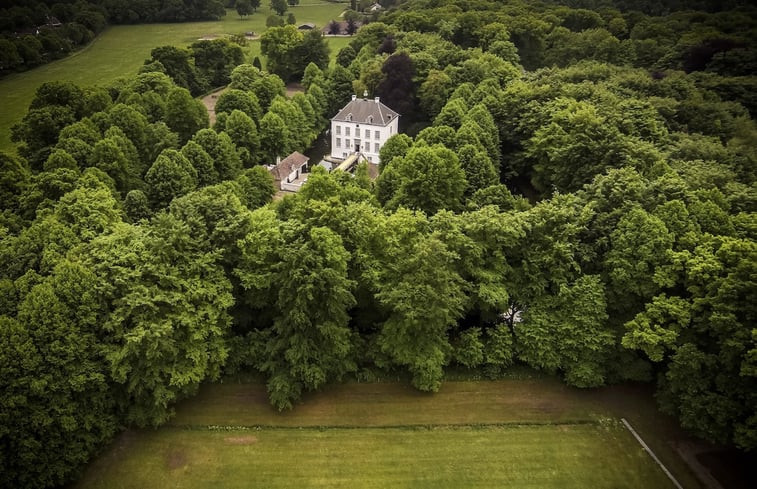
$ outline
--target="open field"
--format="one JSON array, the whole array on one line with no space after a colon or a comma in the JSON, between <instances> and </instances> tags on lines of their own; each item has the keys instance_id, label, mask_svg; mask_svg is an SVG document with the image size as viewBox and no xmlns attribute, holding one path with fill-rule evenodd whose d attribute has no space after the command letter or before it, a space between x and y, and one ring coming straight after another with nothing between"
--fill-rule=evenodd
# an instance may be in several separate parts
<instances>
[{"instance_id":1,"label":"open field","mask_svg":"<svg viewBox=\"0 0 757 489\"><path fill-rule=\"evenodd\" d=\"M39 67L27 72L11 75L0 81L0 150L9 150L11 146L9 128L23 117L38 86L47 81L71 81L82 86L107 84L121 77L135 74L154 47L165 45L187 46L200 38L228 34L240 34L250 31L260 34L266 29L265 20L271 14L267 1L257 12L242 21L234 10L227 10L227 15L220 21L165 24L122 25L110 27L88 46L68 57ZM321 27L339 16L344 8L344 4L324 2L309 2L291 9L299 23L311 22ZM246 58L250 60L260 54L260 43L252 40L245 49ZM350 38L327 38L332 48L332 59Z\"/></svg>"},{"instance_id":2,"label":"open field","mask_svg":"<svg viewBox=\"0 0 757 489\"><path fill-rule=\"evenodd\" d=\"M442 488L446 487L663 488L674 487L618 420L625 416L685 487L698 488L699 484L670 445L672 422L657 413L647 390L636 386L585 391L567 388L554 378L537 378L489 382L446 382L437 395L422 394L401 383L348 384L329 386L320 392L309 394L294 410L280 414L268 405L263 385L228 382L203 386L199 395L180 404L173 422L158 430L131 430L123 434L100 458L90 465L76 488L187 487L266 487L383 487Z\"/></svg>"},{"instance_id":3,"label":"open field","mask_svg":"<svg viewBox=\"0 0 757 489\"><path fill-rule=\"evenodd\" d=\"M506 487L529 488L665 488L674 487L622 427L605 429L594 425L545 426L447 428L426 430L388 429L326 429L238 431L205 431L170 429L142 433L125 443L117 456L99 461L109 469L90 471L79 487L96 488L184 487L263 488L493 488Z\"/></svg>"}]
</instances>

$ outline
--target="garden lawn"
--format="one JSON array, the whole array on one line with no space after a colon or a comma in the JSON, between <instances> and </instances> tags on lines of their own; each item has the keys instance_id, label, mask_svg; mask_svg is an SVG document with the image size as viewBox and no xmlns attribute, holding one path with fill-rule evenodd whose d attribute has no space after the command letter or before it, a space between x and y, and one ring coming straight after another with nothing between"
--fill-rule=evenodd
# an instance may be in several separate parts
<instances>
[{"instance_id":1,"label":"garden lawn","mask_svg":"<svg viewBox=\"0 0 757 489\"><path fill-rule=\"evenodd\" d=\"M677 434L674 423L656 411L650 391L644 386L631 385L592 390L572 389L553 377L537 376L497 381L447 381L436 395L421 393L400 382L339 384L306 395L293 410L280 413L269 405L264 385L224 379L224 383L205 385L198 395L179 404L171 423L157 430L128 430L103 455L88 467L77 489L149 487L215 488L254 487L348 487L477 488L481 487L542 488L669 488L673 485L620 422L621 417L627 418L685 488L699 488L699 484L669 443Z\"/></svg>"},{"instance_id":2,"label":"garden lawn","mask_svg":"<svg viewBox=\"0 0 757 489\"><path fill-rule=\"evenodd\" d=\"M265 31L265 20L271 14L266 1L265 6L242 21L235 10L227 10L227 15L219 21L181 23L126 25L109 27L88 46L66 58L47 64L26 72L8 76L0 80L0 150L11 151L10 128L24 116L38 86L47 81L71 81L81 86L106 85L121 77L132 76L136 73L153 48L164 45L187 46L201 38L245 33L251 31L258 35ZM325 26L330 20L338 18L346 5L337 3L311 1L304 5L290 8L298 23L313 22L319 28ZM247 61L260 54L260 41L251 41L244 49ZM349 38L327 38L330 43L334 41L331 54L333 60L339 49L348 43Z\"/></svg>"},{"instance_id":3,"label":"garden lawn","mask_svg":"<svg viewBox=\"0 0 757 489\"><path fill-rule=\"evenodd\" d=\"M672 484L623 427L588 425L541 426L421 429L271 429L240 431L209 431L170 429L138 433L133 439L123 441L119 451L99 460L80 483L78 488L133 488L156 487L207 488L411 488L415 489L468 488L629 488L673 488Z\"/></svg>"}]
</instances>

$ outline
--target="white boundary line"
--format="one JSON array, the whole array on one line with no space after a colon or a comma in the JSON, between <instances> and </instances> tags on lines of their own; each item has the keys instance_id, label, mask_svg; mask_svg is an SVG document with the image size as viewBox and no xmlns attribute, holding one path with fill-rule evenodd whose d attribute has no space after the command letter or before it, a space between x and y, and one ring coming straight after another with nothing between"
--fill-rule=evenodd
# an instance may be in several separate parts
<instances>
[{"instance_id":1,"label":"white boundary line","mask_svg":"<svg viewBox=\"0 0 757 489\"><path fill-rule=\"evenodd\" d=\"M662 469L667 476L674 484L678 489L684 489L681 485L670 472L662 463L658 458L648 446L636 432L625 418L621 418L621 421L641 445L644 449L654 460Z\"/></svg>"}]
</instances>

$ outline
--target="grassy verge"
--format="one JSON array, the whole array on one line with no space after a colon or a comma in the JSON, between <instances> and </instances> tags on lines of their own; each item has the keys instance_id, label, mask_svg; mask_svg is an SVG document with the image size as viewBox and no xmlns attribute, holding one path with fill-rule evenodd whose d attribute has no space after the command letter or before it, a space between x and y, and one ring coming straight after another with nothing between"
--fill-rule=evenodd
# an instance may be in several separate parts
<instances>
[{"instance_id":1,"label":"grassy verge","mask_svg":"<svg viewBox=\"0 0 757 489\"><path fill-rule=\"evenodd\" d=\"M0 150L11 150L10 128L23 117L38 86L47 81L71 81L82 86L109 84L118 78L135 74L154 47L165 45L187 46L200 38L228 34L239 34L251 31L259 34L265 31L265 20L271 14L266 1L256 14L241 20L234 10L228 10L226 16L220 21L167 24L150 24L110 27L88 46L68 57L23 73L12 75L0 80ZM332 19L337 18L344 8L344 4L321 2L297 6L291 9L299 23L311 22L320 27L324 26ZM332 46L332 59L349 39L341 38L327 38ZM247 59L260 55L260 42L252 41L245 49Z\"/></svg>"},{"instance_id":2,"label":"grassy verge","mask_svg":"<svg viewBox=\"0 0 757 489\"><path fill-rule=\"evenodd\" d=\"M400 382L337 384L307 395L292 411L280 413L270 407L263 384L228 382L204 386L197 396L178 405L176 415L169 425L158 430L128 431L100 459L92 463L77 487L83 489L106 487L357 487L555 487L628 487L665 488L673 486L618 420L625 416L686 488L700 486L669 443L680 435L671 420L657 413L649 391L644 386L625 386L593 390L570 389L553 377L538 377L492 381L445 382L439 394L423 394Z\"/></svg>"}]
</instances>

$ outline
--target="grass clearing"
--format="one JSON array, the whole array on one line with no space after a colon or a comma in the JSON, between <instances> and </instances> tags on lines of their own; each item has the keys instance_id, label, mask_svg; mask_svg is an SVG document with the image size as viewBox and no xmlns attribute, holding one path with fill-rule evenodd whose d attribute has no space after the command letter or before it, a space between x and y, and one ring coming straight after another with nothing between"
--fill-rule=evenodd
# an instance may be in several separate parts
<instances>
[{"instance_id":1,"label":"grass clearing","mask_svg":"<svg viewBox=\"0 0 757 489\"><path fill-rule=\"evenodd\" d=\"M671 421L658 413L647 388L633 385L593 390L570 389L550 376L514 380L445 382L437 395L423 394L402 383L350 383L329 386L319 392L309 394L291 411L279 413L268 404L264 385L232 382L205 385L197 396L179 404L171 424L157 430L127 431L97 460L89 466L76 488L201 487L330 487L487 488L492 487L538 488L672 488L672 483L618 420L626 416L684 487L698 488L699 484L668 442L676 433Z\"/></svg>"},{"instance_id":2,"label":"grass clearing","mask_svg":"<svg viewBox=\"0 0 757 489\"><path fill-rule=\"evenodd\" d=\"M502 488L672 488L665 475L652 463L627 432L619 427L603 428L593 425L551 426L538 426L432 429L428 430L388 429L313 429L291 430L271 429L256 431L247 444L234 441L250 432L216 432L170 429L141 433L115 461L100 460L79 484L79 488L204 487L242 488L253 487L270 488Z\"/></svg>"},{"instance_id":3,"label":"grass clearing","mask_svg":"<svg viewBox=\"0 0 757 489\"><path fill-rule=\"evenodd\" d=\"M186 46L203 37L230 34L240 34L250 31L260 34L265 31L265 20L271 13L266 1L264 6L242 21L233 9L227 10L227 15L219 21L161 24L122 25L109 27L87 46L68 57L22 73L11 75L0 80L0 150L12 150L13 146L10 140L10 129L25 114L38 86L47 81L70 81L82 86L105 85L119 78L135 74L154 47L165 45ZM296 6L290 10L296 17L297 23L314 22L319 28L324 26L332 19L336 19L344 9L344 4L324 2ZM327 38L332 49L332 60L350 38L332 38ZM245 57L249 60L260 54L260 41L251 41L245 48Z\"/></svg>"}]
</instances>

